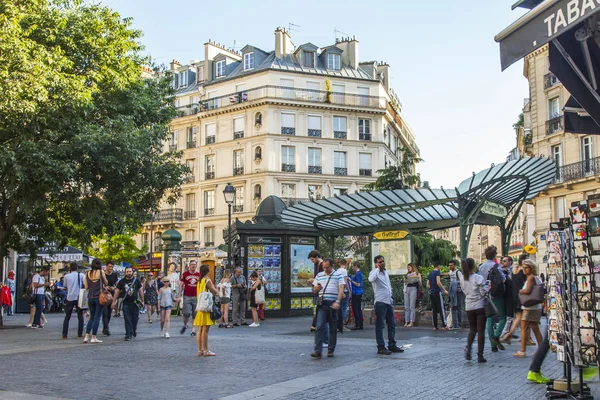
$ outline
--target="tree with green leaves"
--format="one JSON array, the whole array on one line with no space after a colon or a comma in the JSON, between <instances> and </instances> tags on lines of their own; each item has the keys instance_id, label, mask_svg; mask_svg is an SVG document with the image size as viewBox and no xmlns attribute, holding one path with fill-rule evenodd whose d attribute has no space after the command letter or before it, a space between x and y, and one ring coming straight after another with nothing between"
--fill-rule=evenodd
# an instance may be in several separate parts
<instances>
[{"instance_id":1,"label":"tree with green leaves","mask_svg":"<svg viewBox=\"0 0 600 400\"><path fill-rule=\"evenodd\" d=\"M175 116L174 93L169 74L155 66L151 72L143 67L152 65L151 60L142 55L141 32L131 28L132 22L107 7L78 0L5 0L0 3L0 150L0 274L9 248L32 254L47 243L53 243L59 248L70 240L85 248L91 243L93 236L105 234L110 237L139 229L166 194L172 200L177 198L186 168L179 163L180 153L163 152L171 119Z\"/></svg>"},{"instance_id":2,"label":"tree with green leaves","mask_svg":"<svg viewBox=\"0 0 600 400\"><path fill-rule=\"evenodd\" d=\"M443 239L438 239L427 233L422 233L424 234L413 235L413 243L416 260L416 264L422 266L426 267L439 264L442 265L446 265L459 254L457 247L450 241Z\"/></svg>"},{"instance_id":3,"label":"tree with green leaves","mask_svg":"<svg viewBox=\"0 0 600 400\"><path fill-rule=\"evenodd\" d=\"M415 165L423 160L409 148L405 147L399 148L400 152L400 162L397 166L392 164L383 169L377 171L379 175L375 182L369 184L364 186L363 190L367 191L386 190L393 190L398 189L411 188L419 185L421 181L420 174L415 173Z\"/></svg>"},{"instance_id":4,"label":"tree with green leaves","mask_svg":"<svg viewBox=\"0 0 600 400\"><path fill-rule=\"evenodd\" d=\"M92 236L92 245L87 249L87 253L92 256L100 259L104 262L111 260L117 263L128 262L126 263L135 264L135 259L136 259L147 250L138 248L134 239L128 234L118 234L110 236L104 235L100 236Z\"/></svg>"}]
</instances>

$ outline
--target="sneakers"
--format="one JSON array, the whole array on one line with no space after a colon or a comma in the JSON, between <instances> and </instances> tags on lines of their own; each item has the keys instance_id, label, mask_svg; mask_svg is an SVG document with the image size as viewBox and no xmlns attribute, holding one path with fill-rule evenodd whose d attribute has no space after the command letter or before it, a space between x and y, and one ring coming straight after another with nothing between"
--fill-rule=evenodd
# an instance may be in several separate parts
<instances>
[{"instance_id":1,"label":"sneakers","mask_svg":"<svg viewBox=\"0 0 600 400\"><path fill-rule=\"evenodd\" d=\"M89 339L90 338L86 335L83 341L83 343L88 343Z\"/></svg>"},{"instance_id":2,"label":"sneakers","mask_svg":"<svg viewBox=\"0 0 600 400\"><path fill-rule=\"evenodd\" d=\"M165 335L162 329L159 334L159 337L165 337Z\"/></svg>"},{"instance_id":3,"label":"sneakers","mask_svg":"<svg viewBox=\"0 0 600 400\"><path fill-rule=\"evenodd\" d=\"M171 338L170 337L170 334L169 333L165 333L164 337L167 339Z\"/></svg>"},{"instance_id":4,"label":"sneakers","mask_svg":"<svg viewBox=\"0 0 600 400\"><path fill-rule=\"evenodd\" d=\"M550 380L550 379L544 376L541 372L537 372L529 371L527 376L527 380L537 383L541 384L545 384L551 381Z\"/></svg>"},{"instance_id":5,"label":"sneakers","mask_svg":"<svg viewBox=\"0 0 600 400\"><path fill-rule=\"evenodd\" d=\"M187 326L183 326L180 331L180 333L182 336L185 332L187 328Z\"/></svg>"},{"instance_id":6,"label":"sneakers","mask_svg":"<svg viewBox=\"0 0 600 400\"><path fill-rule=\"evenodd\" d=\"M102 343L102 341L97 339L98 338L92 338L90 342L91 343Z\"/></svg>"},{"instance_id":7,"label":"sneakers","mask_svg":"<svg viewBox=\"0 0 600 400\"><path fill-rule=\"evenodd\" d=\"M401 347L395 346L389 348L389 351L393 353L403 353L404 351L405 350Z\"/></svg>"},{"instance_id":8,"label":"sneakers","mask_svg":"<svg viewBox=\"0 0 600 400\"><path fill-rule=\"evenodd\" d=\"M392 353L393 352L384 347L379 347L381 348L378 348L377 354L382 355L391 355Z\"/></svg>"},{"instance_id":9,"label":"sneakers","mask_svg":"<svg viewBox=\"0 0 600 400\"><path fill-rule=\"evenodd\" d=\"M324 348L328 348L328 343L323 343L322 347Z\"/></svg>"},{"instance_id":10,"label":"sneakers","mask_svg":"<svg viewBox=\"0 0 600 400\"><path fill-rule=\"evenodd\" d=\"M493 337L491 340L496 347L501 350L505 350L505 347L503 345L500 341L498 337Z\"/></svg>"},{"instance_id":11,"label":"sneakers","mask_svg":"<svg viewBox=\"0 0 600 400\"><path fill-rule=\"evenodd\" d=\"M257 327L261 326L259 325L261 324L253 323L249 325L248 326L252 328Z\"/></svg>"}]
</instances>

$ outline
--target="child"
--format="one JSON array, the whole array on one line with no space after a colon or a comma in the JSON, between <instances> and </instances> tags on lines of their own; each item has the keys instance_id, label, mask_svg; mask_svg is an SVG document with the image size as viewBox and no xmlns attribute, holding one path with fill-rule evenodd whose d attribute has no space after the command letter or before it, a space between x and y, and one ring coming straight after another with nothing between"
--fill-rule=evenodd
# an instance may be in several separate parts
<instances>
[{"instance_id":1,"label":"child","mask_svg":"<svg viewBox=\"0 0 600 400\"><path fill-rule=\"evenodd\" d=\"M171 338L168 332L170 323L170 318L171 310L173 306L173 297L174 295L172 290L170 287L170 282L168 277L164 277L162 281L164 286L159 290L158 295L158 304L160 308L160 337ZM163 326L164 328L164 334L163 331Z\"/></svg>"}]
</instances>

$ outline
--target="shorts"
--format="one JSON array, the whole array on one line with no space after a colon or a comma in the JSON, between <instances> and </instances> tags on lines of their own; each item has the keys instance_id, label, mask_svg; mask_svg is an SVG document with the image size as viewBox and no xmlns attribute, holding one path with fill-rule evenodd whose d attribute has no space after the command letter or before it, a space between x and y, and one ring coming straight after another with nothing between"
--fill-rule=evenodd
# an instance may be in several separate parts
<instances>
[{"instance_id":1,"label":"shorts","mask_svg":"<svg viewBox=\"0 0 600 400\"><path fill-rule=\"evenodd\" d=\"M170 306L166 307L162 307L161 305L160 310L163 311L169 311L173 308Z\"/></svg>"},{"instance_id":2,"label":"shorts","mask_svg":"<svg viewBox=\"0 0 600 400\"><path fill-rule=\"evenodd\" d=\"M223 304L229 304L230 302L230 298L226 297L220 297L220 303Z\"/></svg>"},{"instance_id":3,"label":"shorts","mask_svg":"<svg viewBox=\"0 0 600 400\"><path fill-rule=\"evenodd\" d=\"M184 296L183 299L183 316L188 319L191 315L195 318L196 314L196 310L197 300L196 296Z\"/></svg>"},{"instance_id":4,"label":"shorts","mask_svg":"<svg viewBox=\"0 0 600 400\"><path fill-rule=\"evenodd\" d=\"M536 323L540 323L542 313L542 309L541 308L539 309L532 309L534 310L523 309L522 320L523 321L531 322Z\"/></svg>"}]
</instances>

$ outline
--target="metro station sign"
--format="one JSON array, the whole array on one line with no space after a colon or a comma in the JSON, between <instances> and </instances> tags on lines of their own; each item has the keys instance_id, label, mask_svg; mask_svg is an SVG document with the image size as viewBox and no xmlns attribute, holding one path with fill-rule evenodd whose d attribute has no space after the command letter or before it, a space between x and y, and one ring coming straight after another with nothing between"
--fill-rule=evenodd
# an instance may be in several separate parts
<instances>
[{"instance_id":1,"label":"metro station sign","mask_svg":"<svg viewBox=\"0 0 600 400\"><path fill-rule=\"evenodd\" d=\"M502 218L506 218L507 214L507 210L505 206L489 201L485 201L481 209L481 212L485 214L494 216Z\"/></svg>"},{"instance_id":2,"label":"metro station sign","mask_svg":"<svg viewBox=\"0 0 600 400\"><path fill-rule=\"evenodd\" d=\"M373 234L374 237L379 240L393 240L404 239L409 233L408 231L400 230L395 230L393 231L389 231L377 232Z\"/></svg>"}]
</instances>

